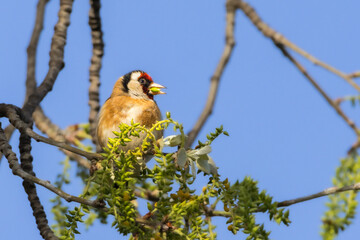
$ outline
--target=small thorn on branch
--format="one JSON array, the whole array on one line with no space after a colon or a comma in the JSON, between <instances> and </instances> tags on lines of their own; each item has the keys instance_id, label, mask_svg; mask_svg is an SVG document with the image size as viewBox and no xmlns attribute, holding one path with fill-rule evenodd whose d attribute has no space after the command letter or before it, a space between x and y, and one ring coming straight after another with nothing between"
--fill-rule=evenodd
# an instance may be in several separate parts
<instances>
[{"instance_id":1,"label":"small thorn on branch","mask_svg":"<svg viewBox=\"0 0 360 240\"><path fill-rule=\"evenodd\" d=\"M356 71L356 72L349 74L348 75L349 78L359 78L360 76L360 71Z\"/></svg>"}]
</instances>

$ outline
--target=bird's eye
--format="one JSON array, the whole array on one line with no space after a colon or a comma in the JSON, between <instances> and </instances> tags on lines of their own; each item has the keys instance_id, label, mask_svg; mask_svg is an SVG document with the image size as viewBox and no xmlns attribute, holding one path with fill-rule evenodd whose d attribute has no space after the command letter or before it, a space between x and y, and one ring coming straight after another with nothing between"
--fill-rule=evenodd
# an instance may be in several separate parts
<instances>
[{"instance_id":1,"label":"bird's eye","mask_svg":"<svg viewBox=\"0 0 360 240\"><path fill-rule=\"evenodd\" d=\"M139 81L139 83L143 85L146 84L146 80L143 78L141 78L137 81Z\"/></svg>"}]
</instances>

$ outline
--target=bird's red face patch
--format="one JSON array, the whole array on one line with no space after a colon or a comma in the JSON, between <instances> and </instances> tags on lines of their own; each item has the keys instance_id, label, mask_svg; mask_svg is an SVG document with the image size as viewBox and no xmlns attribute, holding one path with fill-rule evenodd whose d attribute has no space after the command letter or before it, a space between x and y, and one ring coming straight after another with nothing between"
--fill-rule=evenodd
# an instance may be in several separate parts
<instances>
[{"instance_id":1,"label":"bird's red face patch","mask_svg":"<svg viewBox=\"0 0 360 240\"><path fill-rule=\"evenodd\" d=\"M141 73L141 74L139 78L139 79L142 78L146 78L144 79L151 81L149 82L153 82L152 78L145 72Z\"/></svg>"},{"instance_id":2,"label":"bird's red face patch","mask_svg":"<svg viewBox=\"0 0 360 240\"><path fill-rule=\"evenodd\" d=\"M142 78L148 81L148 83L143 85L142 84L143 92L151 99L153 99L153 95L149 94L149 90L148 87L153 81L151 77L145 72L142 72L138 79L141 79Z\"/></svg>"}]
</instances>

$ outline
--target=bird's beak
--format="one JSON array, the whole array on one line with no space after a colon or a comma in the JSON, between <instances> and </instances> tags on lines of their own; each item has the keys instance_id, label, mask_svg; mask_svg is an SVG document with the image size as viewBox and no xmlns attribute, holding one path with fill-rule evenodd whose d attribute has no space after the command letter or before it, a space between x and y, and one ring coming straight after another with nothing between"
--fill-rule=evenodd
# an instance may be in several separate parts
<instances>
[{"instance_id":1,"label":"bird's beak","mask_svg":"<svg viewBox=\"0 0 360 240\"><path fill-rule=\"evenodd\" d=\"M161 89L167 88L159 84L155 83L151 83L149 86L149 93L153 95L163 94L167 94L166 93L161 91Z\"/></svg>"}]
</instances>

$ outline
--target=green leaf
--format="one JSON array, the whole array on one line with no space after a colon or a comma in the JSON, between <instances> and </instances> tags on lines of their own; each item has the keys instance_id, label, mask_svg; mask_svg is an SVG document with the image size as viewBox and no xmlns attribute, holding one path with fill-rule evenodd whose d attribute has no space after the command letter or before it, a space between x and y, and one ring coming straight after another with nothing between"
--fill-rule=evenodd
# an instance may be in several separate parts
<instances>
[{"instance_id":1,"label":"green leaf","mask_svg":"<svg viewBox=\"0 0 360 240\"><path fill-rule=\"evenodd\" d=\"M168 146L173 147L181 145L182 141L182 136L180 135L172 135L167 137L163 139L164 143L164 144ZM185 141L187 137L185 135Z\"/></svg>"},{"instance_id":2,"label":"green leaf","mask_svg":"<svg viewBox=\"0 0 360 240\"><path fill-rule=\"evenodd\" d=\"M217 175L218 173L217 169L218 169L213 159L208 155L209 161L208 159L208 163L210 167L210 173L214 175Z\"/></svg>"},{"instance_id":3,"label":"green leaf","mask_svg":"<svg viewBox=\"0 0 360 240\"><path fill-rule=\"evenodd\" d=\"M197 165L198 169L199 169L206 173L210 174L210 166L207 160L201 159L199 159L196 161Z\"/></svg>"},{"instance_id":4,"label":"green leaf","mask_svg":"<svg viewBox=\"0 0 360 240\"><path fill-rule=\"evenodd\" d=\"M177 164L182 168L184 167L187 161L187 159L186 150L184 148L180 148L177 154Z\"/></svg>"},{"instance_id":5,"label":"green leaf","mask_svg":"<svg viewBox=\"0 0 360 240\"><path fill-rule=\"evenodd\" d=\"M190 160L191 171L194 178L196 177L196 170L195 165L193 160Z\"/></svg>"},{"instance_id":6,"label":"green leaf","mask_svg":"<svg viewBox=\"0 0 360 240\"><path fill-rule=\"evenodd\" d=\"M207 145L203 147L194 151L197 151L193 154L200 156L198 155L202 155L209 154L212 150L211 146Z\"/></svg>"}]
</instances>

